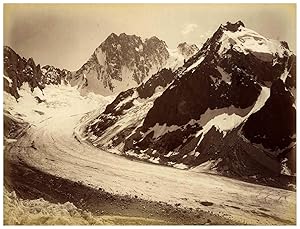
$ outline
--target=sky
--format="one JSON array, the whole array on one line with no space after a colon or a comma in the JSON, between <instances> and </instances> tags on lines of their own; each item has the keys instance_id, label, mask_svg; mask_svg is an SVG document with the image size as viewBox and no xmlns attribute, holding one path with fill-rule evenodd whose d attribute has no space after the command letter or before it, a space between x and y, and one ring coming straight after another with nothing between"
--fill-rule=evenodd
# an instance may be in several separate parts
<instances>
[{"instance_id":1,"label":"sky","mask_svg":"<svg viewBox=\"0 0 300 229\"><path fill-rule=\"evenodd\" d=\"M26 58L32 57L37 64L45 65L49 64L61 68L65 68L72 71L77 70L86 62L97 47L113 32L117 34L124 33L137 35L145 39L155 35L166 42L169 48L176 48L179 43L185 41L199 46L216 31L220 24L224 24L228 21L233 22L240 20L249 28L268 38L287 41L292 51L296 52L296 4L290 4L51 4L4 4L4 44L12 48L20 55Z\"/></svg>"}]
</instances>

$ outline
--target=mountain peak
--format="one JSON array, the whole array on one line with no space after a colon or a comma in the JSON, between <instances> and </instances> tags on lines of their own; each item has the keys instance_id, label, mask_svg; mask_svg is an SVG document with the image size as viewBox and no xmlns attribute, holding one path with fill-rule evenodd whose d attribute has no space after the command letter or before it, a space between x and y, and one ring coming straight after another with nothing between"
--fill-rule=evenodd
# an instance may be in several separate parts
<instances>
[{"instance_id":1,"label":"mountain peak","mask_svg":"<svg viewBox=\"0 0 300 229\"><path fill-rule=\"evenodd\" d=\"M103 43L110 42L114 41L118 39L118 35L114 33L111 33L104 41Z\"/></svg>"},{"instance_id":2,"label":"mountain peak","mask_svg":"<svg viewBox=\"0 0 300 229\"><path fill-rule=\"evenodd\" d=\"M180 43L179 43L177 47L182 46L188 45L187 44L187 42L182 42Z\"/></svg>"},{"instance_id":3,"label":"mountain peak","mask_svg":"<svg viewBox=\"0 0 300 229\"><path fill-rule=\"evenodd\" d=\"M232 23L228 21L226 24L227 25L221 25L221 28L227 30L231 31L232 32L236 32L239 28L239 27L243 26L241 27L245 27L244 23L243 22L239 20L240 21L235 22L237 23Z\"/></svg>"},{"instance_id":4,"label":"mountain peak","mask_svg":"<svg viewBox=\"0 0 300 229\"><path fill-rule=\"evenodd\" d=\"M3 48L4 56L11 55L17 56L20 57L12 48L8 46L4 46Z\"/></svg>"},{"instance_id":5,"label":"mountain peak","mask_svg":"<svg viewBox=\"0 0 300 229\"><path fill-rule=\"evenodd\" d=\"M162 40L155 36L152 36L152 37L145 39L145 43L163 43L167 48L167 43L166 45L165 41Z\"/></svg>"},{"instance_id":6,"label":"mountain peak","mask_svg":"<svg viewBox=\"0 0 300 229\"><path fill-rule=\"evenodd\" d=\"M14 53L14 51L11 47L7 46L4 46L4 51L9 51L9 52L13 51Z\"/></svg>"},{"instance_id":7,"label":"mountain peak","mask_svg":"<svg viewBox=\"0 0 300 229\"><path fill-rule=\"evenodd\" d=\"M265 37L253 30L246 28L242 21L238 21L235 23L227 22L226 25L222 24L213 35L213 36L206 41L201 50L205 52L208 51L212 53L218 54L220 56L226 55L226 53L233 52L246 55L251 54L255 56L262 61L267 62L276 62L277 58L282 58L290 56L293 53L288 49L288 45L284 42L276 41L278 40L269 39Z\"/></svg>"},{"instance_id":8,"label":"mountain peak","mask_svg":"<svg viewBox=\"0 0 300 229\"><path fill-rule=\"evenodd\" d=\"M153 36L148 39L149 40L160 40L158 37L154 36Z\"/></svg>"},{"instance_id":9,"label":"mountain peak","mask_svg":"<svg viewBox=\"0 0 300 229\"><path fill-rule=\"evenodd\" d=\"M179 43L177 47L179 49L183 47L193 47L194 48L198 46L195 44L190 44L186 42L181 42L183 43Z\"/></svg>"},{"instance_id":10,"label":"mountain peak","mask_svg":"<svg viewBox=\"0 0 300 229\"><path fill-rule=\"evenodd\" d=\"M181 55L182 55L187 59L197 52L198 50L199 52L199 47L198 49L197 45L193 44L188 44L187 42L183 42L179 44L178 43L177 49Z\"/></svg>"},{"instance_id":11,"label":"mountain peak","mask_svg":"<svg viewBox=\"0 0 300 229\"><path fill-rule=\"evenodd\" d=\"M113 33L112 33L106 38L117 38L119 36L117 34Z\"/></svg>"},{"instance_id":12,"label":"mountain peak","mask_svg":"<svg viewBox=\"0 0 300 229\"><path fill-rule=\"evenodd\" d=\"M108 95L113 93L117 93L121 91L138 85L147 77L152 75L163 68L166 64L169 57L166 43L154 36L144 41L138 35L129 35L125 33L118 35L112 33L107 38L107 39L98 46L88 61L78 70L74 74L71 85L78 85L83 94L88 91L93 91L104 95ZM92 84L88 82L93 80L96 79L99 84Z\"/></svg>"},{"instance_id":13,"label":"mountain peak","mask_svg":"<svg viewBox=\"0 0 300 229\"><path fill-rule=\"evenodd\" d=\"M132 35L128 34L127 34L123 32L123 34L122 32L119 36L119 38L126 37L139 37L137 35L133 34Z\"/></svg>"}]
</instances>

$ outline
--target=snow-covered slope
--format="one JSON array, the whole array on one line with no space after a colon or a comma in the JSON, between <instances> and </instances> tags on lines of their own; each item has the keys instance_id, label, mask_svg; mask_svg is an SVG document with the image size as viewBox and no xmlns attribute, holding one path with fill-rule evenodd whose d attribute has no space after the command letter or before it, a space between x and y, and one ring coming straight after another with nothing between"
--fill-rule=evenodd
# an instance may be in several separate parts
<instances>
[{"instance_id":1,"label":"snow-covered slope","mask_svg":"<svg viewBox=\"0 0 300 229\"><path fill-rule=\"evenodd\" d=\"M130 95L132 97L118 95L119 99L106 108L113 106L114 110L107 110L88 124L84 132L86 138L95 145L108 147L114 152L147 160L153 162L184 168L195 167L201 165L214 164L215 170L224 174L246 178L266 176L263 182L269 183L270 179L277 177L272 185L284 185L280 174L282 170L281 161L289 161L289 167L294 173L295 117L295 110L293 93L295 89L295 56L288 48L287 43L268 39L249 29L245 28L242 22L223 24L193 57L187 60L174 74L174 78L163 87L156 88L159 93L151 97L151 103L140 99L134 88ZM129 112L141 110L143 114L138 122L128 119ZM141 109L141 103L147 104L147 109ZM146 83L143 88L151 87L151 83ZM109 129L110 135L106 134Z\"/></svg>"},{"instance_id":2,"label":"snow-covered slope","mask_svg":"<svg viewBox=\"0 0 300 229\"><path fill-rule=\"evenodd\" d=\"M82 113L87 113L98 108L101 105L113 100L113 97L106 97L92 93L85 96L81 96L79 91L75 88L68 85L48 85L43 91L43 93L36 87L32 93L29 83L24 83L19 90L20 97L17 102L12 95L4 91L4 110L14 117L18 118L26 122L33 124L38 123L51 117L56 117L63 116L70 113L75 114ZM35 97L41 98L39 100Z\"/></svg>"}]
</instances>

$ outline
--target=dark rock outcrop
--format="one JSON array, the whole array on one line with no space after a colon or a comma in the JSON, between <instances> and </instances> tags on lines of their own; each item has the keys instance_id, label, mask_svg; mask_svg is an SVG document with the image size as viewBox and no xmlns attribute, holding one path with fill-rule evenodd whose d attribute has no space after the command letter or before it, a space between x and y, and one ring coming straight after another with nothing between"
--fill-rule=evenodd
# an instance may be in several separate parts
<instances>
[{"instance_id":1,"label":"dark rock outcrop","mask_svg":"<svg viewBox=\"0 0 300 229\"><path fill-rule=\"evenodd\" d=\"M22 58L17 54L9 47L5 46L4 49L4 75L7 77L4 77L4 90L13 95L17 100L20 96L18 91L24 82L28 83L32 91L37 87L41 90L45 87L42 83L42 73L39 63L37 66L31 57L27 60L24 58Z\"/></svg>"},{"instance_id":2,"label":"dark rock outcrop","mask_svg":"<svg viewBox=\"0 0 300 229\"><path fill-rule=\"evenodd\" d=\"M57 85L62 83L66 84L69 79L71 75L71 72L65 69L61 70L52 66L47 65L41 68L39 64L36 65L32 58L26 59L21 57L12 49L10 47L4 46L4 91L8 92L17 99L20 97L19 90L23 83L28 83L32 93L36 87L37 88L42 91L46 85L53 84Z\"/></svg>"}]
</instances>

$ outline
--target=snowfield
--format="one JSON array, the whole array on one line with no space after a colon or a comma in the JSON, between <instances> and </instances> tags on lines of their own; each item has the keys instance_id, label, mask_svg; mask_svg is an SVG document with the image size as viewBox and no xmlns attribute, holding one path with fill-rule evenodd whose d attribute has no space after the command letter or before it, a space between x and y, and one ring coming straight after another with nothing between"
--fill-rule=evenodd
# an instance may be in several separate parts
<instances>
[{"instance_id":1,"label":"snowfield","mask_svg":"<svg viewBox=\"0 0 300 229\"><path fill-rule=\"evenodd\" d=\"M250 52L260 59L264 61L271 61L276 54L281 58L284 56L284 52L287 51L280 43L279 41L268 39L264 37L256 32L250 29L240 26L237 32L233 32L229 31L225 31L221 39L220 40L221 44L221 48L219 50L219 54L223 53L231 47L231 46L238 51L246 55Z\"/></svg>"},{"instance_id":2,"label":"snowfield","mask_svg":"<svg viewBox=\"0 0 300 229\"><path fill-rule=\"evenodd\" d=\"M103 151L89 144L74 138L74 128L78 126L80 120L86 112L91 111L96 108L104 109L106 104L113 98L91 95L82 98L72 87L47 87L44 93L46 101L39 104L32 98L25 96L17 102L9 95L5 94L5 109L29 122L31 125L26 134L21 137L10 149L9 154L10 159L14 161L20 160L44 172L74 181L80 181L87 185L96 188L100 187L110 193L124 195L135 195L143 199L155 201L162 201L174 205L180 203L181 206L208 211L239 222L249 224L296 224L296 192L247 183L225 177L198 172L194 170L182 170L139 161L130 160L121 156ZM211 202L212 206L205 206L199 203L203 201ZM27 204L22 207L22 212L31 207ZM29 93L25 88L23 94ZM40 206L50 203L43 202ZM45 113L37 113L35 110Z\"/></svg>"},{"instance_id":3,"label":"snowfield","mask_svg":"<svg viewBox=\"0 0 300 229\"><path fill-rule=\"evenodd\" d=\"M38 123L43 120L52 117L63 116L67 114L80 114L87 113L91 111L101 107L114 99L114 96L108 96L106 97L92 93L90 93L85 96L81 96L79 91L74 87L69 86L71 85L49 85L42 91L37 88L34 89L33 93L31 93L28 83L24 83L21 88L19 92L21 96L17 102L15 98L6 92L4 92L4 109L10 112L14 116L22 118L23 120L32 124ZM33 97L38 96L42 100L46 101L40 103Z\"/></svg>"}]
</instances>

